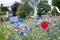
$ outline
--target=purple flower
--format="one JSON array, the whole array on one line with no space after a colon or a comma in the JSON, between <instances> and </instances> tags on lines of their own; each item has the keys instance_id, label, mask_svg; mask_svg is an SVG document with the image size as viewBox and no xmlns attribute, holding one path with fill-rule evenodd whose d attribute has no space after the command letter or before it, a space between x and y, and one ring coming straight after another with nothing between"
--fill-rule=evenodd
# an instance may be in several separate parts
<instances>
[{"instance_id":1,"label":"purple flower","mask_svg":"<svg viewBox=\"0 0 60 40\"><path fill-rule=\"evenodd\" d=\"M32 28L29 29L32 30Z\"/></svg>"},{"instance_id":2,"label":"purple flower","mask_svg":"<svg viewBox=\"0 0 60 40\"><path fill-rule=\"evenodd\" d=\"M40 16L37 16L36 20L39 20L40 18Z\"/></svg>"},{"instance_id":3,"label":"purple flower","mask_svg":"<svg viewBox=\"0 0 60 40\"><path fill-rule=\"evenodd\" d=\"M20 26L20 24L16 25L19 26Z\"/></svg>"},{"instance_id":4,"label":"purple flower","mask_svg":"<svg viewBox=\"0 0 60 40\"><path fill-rule=\"evenodd\" d=\"M25 29L28 30L28 28L29 27L25 26Z\"/></svg>"},{"instance_id":5,"label":"purple flower","mask_svg":"<svg viewBox=\"0 0 60 40\"><path fill-rule=\"evenodd\" d=\"M51 29L47 29L46 32L48 33L50 30Z\"/></svg>"},{"instance_id":6,"label":"purple flower","mask_svg":"<svg viewBox=\"0 0 60 40\"><path fill-rule=\"evenodd\" d=\"M10 38L11 38L11 36L7 36Z\"/></svg>"},{"instance_id":7,"label":"purple flower","mask_svg":"<svg viewBox=\"0 0 60 40\"><path fill-rule=\"evenodd\" d=\"M44 15L44 12L41 12L38 14L43 15Z\"/></svg>"},{"instance_id":8,"label":"purple flower","mask_svg":"<svg viewBox=\"0 0 60 40\"><path fill-rule=\"evenodd\" d=\"M10 40L15 40L12 38L10 38Z\"/></svg>"},{"instance_id":9,"label":"purple flower","mask_svg":"<svg viewBox=\"0 0 60 40\"><path fill-rule=\"evenodd\" d=\"M17 33L20 35L20 31L19 29Z\"/></svg>"},{"instance_id":10,"label":"purple flower","mask_svg":"<svg viewBox=\"0 0 60 40\"><path fill-rule=\"evenodd\" d=\"M19 34L23 36L24 34L24 32L22 32Z\"/></svg>"},{"instance_id":11,"label":"purple flower","mask_svg":"<svg viewBox=\"0 0 60 40\"><path fill-rule=\"evenodd\" d=\"M9 40L15 40L12 38L13 37L9 35L8 38L9 36Z\"/></svg>"},{"instance_id":12,"label":"purple flower","mask_svg":"<svg viewBox=\"0 0 60 40\"><path fill-rule=\"evenodd\" d=\"M38 27L38 24L36 24L36 27Z\"/></svg>"},{"instance_id":13,"label":"purple flower","mask_svg":"<svg viewBox=\"0 0 60 40\"><path fill-rule=\"evenodd\" d=\"M34 22L33 19L32 22Z\"/></svg>"},{"instance_id":14,"label":"purple flower","mask_svg":"<svg viewBox=\"0 0 60 40\"><path fill-rule=\"evenodd\" d=\"M58 27L58 24L55 24L55 27Z\"/></svg>"},{"instance_id":15,"label":"purple flower","mask_svg":"<svg viewBox=\"0 0 60 40\"><path fill-rule=\"evenodd\" d=\"M32 21L31 24L34 24L34 21Z\"/></svg>"},{"instance_id":16,"label":"purple flower","mask_svg":"<svg viewBox=\"0 0 60 40\"><path fill-rule=\"evenodd\" d=\"M53 31L56 32L57 32L57 28L56 30Z\"/></svg>"}]
</instances>

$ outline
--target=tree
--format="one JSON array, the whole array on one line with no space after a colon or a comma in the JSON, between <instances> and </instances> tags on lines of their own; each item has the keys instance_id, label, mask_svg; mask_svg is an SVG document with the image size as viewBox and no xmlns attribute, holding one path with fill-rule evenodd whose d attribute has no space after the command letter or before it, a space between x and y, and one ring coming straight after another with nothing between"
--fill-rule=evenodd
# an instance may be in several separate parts
<instances>
[{"instance_id":1,"label":"tree","mask_svg":"<svg viewBox=\"0 0 60 40\"><path fill-rule=\"evenodd\" d=\"M54 7L51 12L51 13L53 16L57 15L58 11L57 11L56 7Z\"/></svg>"},{"instance_id":2,"label":"tree","mask_svg":"<svg viewBox=\"0 0 60 40\"><path fill-rule=\"evenodd\" d=\"M38 4L39 6L40 0L29 0L29 4L34 10L34 16L38 15L37 14Z\"/></svg>"},{"instance_id":3,"label":"tree","mask_svg":"<svg viewBox=\"0 0 60 40\"><path fill-rule=\"evenodd\" d=\"M3 15L7 13L5 12L9 9L6 7L0 7L0 15Z\"/></svg>"},{"instance_id":4,"label":"tree","mask_svg":"<svg viewBox=\"0 0 60 40\"><path fill-rule=\"evenodd\" d=\"M22 0L23 4L24 2L28 2L28 4L33 8L34 12L34 16L36 16L38 7L38 5L40 1L41 0Z\"/></svg>"},{"instance_id":5,"label":"tree","mask_svg":"<svg viewBox=\"0 0 60 40\"><path fill-rule=\"evenodd\" d=\"M38 15L41 15L40 12L44 12L45 15L48 11L52 10L51 9L51 6L48 4L47 3L49 2L45 1L41 1L38 6Z\"/></svg>"},{"instance_id":6,"label":"tree","mask_svg":"<svg viewBox=\"0 0 60 40\"><path fill-rule=\"evenodd\" d=\"M24 18L26 14L30 14L31 11L33 11L32 7L27 3L29 2L25 2L25 3L19 6L16 13L17 14Z\"/></svg>"},{"instance_id":7,"label":"tree","mask_svg":"<svg viewBox=\"0 0 60 40\"><path fill-rule=\"evenodd\" d=\"M55 6L57 6L60 10L60 0L52 0L52 5Z\"/></svg>"},{"instance_id":8,"label":"tree","mask_svg":"<svg viewBox=\"0 0 60 40\"><path fill-rule=\"evenodd\" d=\"M17 8L19 5L18 1L17 3L16 1L11 7L11 8L13 12L13 16L17 16L15 14L17 10Z\"/></svg>"}]
</instances>

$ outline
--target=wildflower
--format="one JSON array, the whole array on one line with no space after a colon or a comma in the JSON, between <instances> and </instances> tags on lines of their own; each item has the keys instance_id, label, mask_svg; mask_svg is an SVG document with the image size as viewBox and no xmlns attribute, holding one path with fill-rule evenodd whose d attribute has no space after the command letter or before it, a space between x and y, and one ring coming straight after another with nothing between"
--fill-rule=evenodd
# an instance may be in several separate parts
<instances>
[{"instance_id":1,"label":"wildflower","mask_svg":"<svg viewBox=\"0 0 60 40\"><path fill-rule=\"evenodd\" d=\"M16 25L19 26L20 26L20 24Z\"/></svg>"},{"instance_id":2,"label":"wildflower","mask_svg":"<svg viewBox=\"0 0 60 40\"><path fill-rule=\"evenodd\" d=\"M25 29L28 30L28 28L29 27L25 26Z\"/></svg>"},{"instance_id":3,"label":"wildflower","mask_svg":"<svg viewBox=\"0 0 60 40\"><path fill-rule=\"evenodd\" d=\"M29 17L29 15L26 15L28 16L24 17L28 19Z\"/></svg>"},{"instance_id":4,"label":"wildflower","mask_svg":"<svg viewBox=\"0 0 60 40\"><path fill-rule=\"evenodd\" d=\"M41 26L44 30L45 29L47 28L49 23L47 21L43 21L41 24Z\"/></svg>"},{"instance_id":5,"label":"wildflower","mask_svg":"<svg viewBox=\"0 0 60 40\"><path fill-rule=\"evenodd\" d=\"M57 28L56 30L53 31L56 32L57 32Z\"/></svg>"},{"instance_id":6,"label":"wildflower","mask_svg":"<svg viewBox=\"0 0 60 40\"><path fill-rule=\"evenodd\" d=\"M58 40L60 40L60 37L58 37Z\"/></svg>"},{"instance_id":7,"label":"wildflower","mask_svg":"<svg viewBox=\"0 0 60 40\"><path fill-rule=\"evenodd\" d=\"M8 38L9 36L9 40L15 40L12 38L13 37L9 35Z\"/></svg>"},{"instance_id":8,"label":"wildflower","mask_svg":"<svg viewBox=\"0 0 60 40\"><path fill-rule=\"evenodd\" d=\"M54 30L50 29L50 33L51 32Z\"/></svg>"},{"instance_id":9,"label":"wildflower","mask_svg":"<svg viewBox=\"0 0 60 40\"><path fill-rule=\"evenodd\" d=\"M19 29L17 33L20 35L20 31Z\"/></svg>"},{"instance_id":10,"label":"wildflower","mask_svg":"<svg viewBox=\"0 0 60 40\"><path fill-rule=\"evenodd\" d=\"M32 30L32 28L29 29Z\"/></svg>"},{"instance_id":11,"label":"wildflower","mask_svg":"<svg viewBox=\"0 0 60 40\"><path fill-rule=\"evenodd\" d=\"M24 33L25 36L28 34Z\"/></svg>"},{"instance_id":12,"label":"wildflower","mask_svg":"<svg viewBox=\"0 0 60 40\"><path fill-rule=\"evenodd\" d=\"M38 27L38 24L36 24L36 27Z\"/></svg>"},{"instance_id":13,"label":"wildflower","mask_svg":"<svg viewBox=\"0 0 60 40\"><path fill-rule=\"evenodd\" d=\"M18 30L21 30L21 27L17 27Z\"/></svg>"},{"instance_id":14,"label":"wildflower","mask_svg":"<svg viewBox=\"0 0 60 40\"><path fill-rule=\"evenodd\" d=\"M50 37L47 39L50 40Z\"/></svg>"},{"instance_id":15,"label":"wildflower","mask_svg":"<svg viewBox=\"0 0 60 40\"><path fill-rule=\"evenodd\" d=\"M37 16L36 20L39 20L40 18L40 16Z\"/></svg>"},{"instance_id":16,"label":"wildflower","mask_svg":"<svg viewBox=\"0 0 60 40\"><path fill-rule=\"evenodd\" d=\"M24 32L22 32L19 34L23 36L24 34Z\"/></svg>"},{"instance_id":17,"label":"wildflower","mask_svg":"<svg viewBox=\"0 0 60 40\"><path fill-rule=\"evenodd\" d=\"M32 28L30 28L30 34L32 32Z\"/></svg>"},{"instance_id":18,"label":"wildflower","mask_svg":"<svg viewBox=\"0 0 60 40\"><path fill-rule=\"evenodd\" d=\"M58 24L55 24L55 27L58 27Z\"/></svg>"},{"instance_id":19,"label":"wildflower","mask_svg":"<svg viewBox=\"0 0 60 40\"><path fill-rule=\"evenodd\" d=\"M46 30L47 34L50 30L48 29Z\"/></svg>"},{"instance_id":20,"label":"wildflower","mask_svg":"<svg viewBox=\"0 0 60 40\"><path fill-rule=\"evenodd\" d=\"M56 15L60 16L60 12Z\"/></svg>"}]
</instances>

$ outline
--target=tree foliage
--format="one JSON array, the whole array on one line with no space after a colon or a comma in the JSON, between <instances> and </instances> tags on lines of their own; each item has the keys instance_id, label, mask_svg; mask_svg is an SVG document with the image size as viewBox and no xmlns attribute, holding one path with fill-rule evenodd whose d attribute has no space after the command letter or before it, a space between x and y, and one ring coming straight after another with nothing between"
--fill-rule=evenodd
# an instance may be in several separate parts
<instances>
[{"instance_id":1,"label":"tree foliage","mask_svg":"<svg viewBox=\"0 0 60 40\"><path fill-rule=\"evenodd\" d=\"M52 5L55 6L57 6L60 10L60 0L52 0Z\"/></svg>"},{"instance_id":2,"label":"tree foliage","mask_svg":"<svg viewBox=\"0 0 60 40\"><path fill-rule=\"evenodd\" d=\"M46 1L43 1L39 3L38 7L38 15L41 15L39 13L41 12L45 12L43 13L45 14L49 11L51 10L51 6L49 4L48 5Z\"/></svg>"},{"instance_id":3,"label":"tree foliage","mask_svg":"<svg viewBox=\"0 0 60 40\"><path fill-rule=\"evenodd\" d=\"M27 3L29 2L25 2L25 3L19 6L16 13L17 14L22 17L24 18L25 16L25 14L29 14L32 10L33 11L32 7Z\"/></svg>"},{"instance_id":4,"label":"tree foliage","mask_svg":"<svg viewBox=\"0 0 60 40\"><path fill-rule=\"evenodd\" d=\"M28 2L30 6L34 9L37 9L38 7L38 3L39 5L40 0L29 0Z\"/></svg>"},{"instance_id":5,"label":"tree foliage","mask_svg":"<svg viewBox=\"0 0 60 40\"><path fill-rule=\"evenodd\" d=\"M11 7L11 8L13 12L13 16L17 16L15 14L17 10L17 8L19 5L18 1L17 3L16 1Z\"/></svg>"},{"instance_id":6,"label":"tree foliage","mask_svg":"<svg viewBox=\"0 0 60 40\"><path fill-rule=\"evenodd\" d=\"M53 16L57 15L58 11L57 11L56 7L54 7L51 12L51 13Z\"/></svg>"},{"instance_id":7,"label":"tree foliage","mask_svg":"<svg viewBox=\"0 0 60 40\"><path fill-rule=\"evenodd\" d=\"M3 15L7 13L5 12L9 9L6 7L0 7L0 15Z\"/></svg>"}]
</instances>

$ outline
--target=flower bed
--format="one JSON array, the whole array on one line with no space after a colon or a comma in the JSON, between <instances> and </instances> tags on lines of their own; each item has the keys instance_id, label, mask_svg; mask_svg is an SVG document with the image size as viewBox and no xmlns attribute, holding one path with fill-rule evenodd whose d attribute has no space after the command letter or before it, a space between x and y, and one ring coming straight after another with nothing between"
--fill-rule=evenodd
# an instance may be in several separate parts
<instances>
[{"instance_id":1,"label":"flower bed","mask_svg":"<svg viewBox=\"0 0 60 40\"><path fill-rule=\"evenodd\" d=\"M11 24L9 21L9 23L5 23L7 24L5 25L0 26L0 40L56 40L60 39L60 21L59 23L60 18L59 20L60 17L51 18L46 16L43 17L38 20L35 19L31 20L27 19L24 23L15 23ZM47 27L44 29L42 28L41 24L45 24L45 22L43 23L41 22L45 21L49 22ZM45 25L44 26L45 28Z\"/></svg>"}]
</instances>

